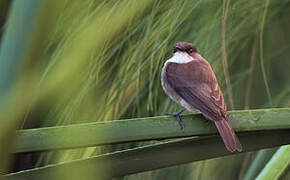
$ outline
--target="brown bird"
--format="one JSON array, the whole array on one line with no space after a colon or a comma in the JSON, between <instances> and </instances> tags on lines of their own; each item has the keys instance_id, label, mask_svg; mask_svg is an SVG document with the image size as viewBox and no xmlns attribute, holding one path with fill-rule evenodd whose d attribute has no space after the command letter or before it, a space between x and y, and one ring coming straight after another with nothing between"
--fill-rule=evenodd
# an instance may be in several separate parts
<instances>
[{"instance_id":1,"label":"brown bird","mask_svg":"<svg viewBox=\"0 0 290 180\"><path fill-rule=\"evenodd\" d=\"M187 42L179 42L174 45L173 57L172 57L166 61L162 70L161 79L162 86L166 94L173 100L181 105L185 108L178 112L169 114L177 117L182 130L183 128L183 124L179 114L186 110L192 111L197 110L201 112L205 117L214 122L218 130L227 149L232 152L235 151L242 151L242 147L238 139L230 125L222 92L219 87L216 77L210 65L198 52L195 46Z\"/></svg>"}]
</instances>

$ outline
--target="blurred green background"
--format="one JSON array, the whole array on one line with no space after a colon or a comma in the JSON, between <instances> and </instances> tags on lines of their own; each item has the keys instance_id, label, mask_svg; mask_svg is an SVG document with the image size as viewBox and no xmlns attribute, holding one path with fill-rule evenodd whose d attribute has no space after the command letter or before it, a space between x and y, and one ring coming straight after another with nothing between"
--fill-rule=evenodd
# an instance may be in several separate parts
<instances>
[{"instance_id":1,"label":"blurred green background","mask_svg":"<svg viewBox=\"0 0 290 180\"><path fill-rule=\"evenodd\" d=\"M257 0L253 1L243 0L236 1L192 0L116 0L103 1L99 0L28 0L24 2L8 0L0 0L1 47L0 72L0 96L1 118L0 135L2 156L7 155L14 136L10 136L14 129L43 127L81 123L163 115L167 112L174 112L181 108L165 95L160 85L160 72L165 60L171 57L174 43L181 41L187 41L196 45L198 50L212 65L224 94L229 110L280 107L290 107L290 57L290 0ZM243 179L258 152L246 153L167 168L128 176L123 179ZM45 152L18 154L1 162L1 167L9 172L38 167L49 164L84 158L103 153L140 145L141 144L126 144L124 145L86 148ZM275 149L259 151L268 155L263 157L267 161L275 151ZM282 178L290 177L289 171Z\"/></svg>"}]
</instances>

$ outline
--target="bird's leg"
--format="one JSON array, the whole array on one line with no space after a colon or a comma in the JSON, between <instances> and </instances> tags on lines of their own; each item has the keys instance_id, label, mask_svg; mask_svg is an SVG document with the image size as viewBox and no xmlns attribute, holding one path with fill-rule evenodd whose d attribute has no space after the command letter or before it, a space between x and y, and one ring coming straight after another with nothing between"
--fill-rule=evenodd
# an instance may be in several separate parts
<instances>
[{"instance_id":1,"label":"bird's leg","mask_svg":"<svg viewBox=\"0 0 290 180\"><path fill-rule=\"evenodd\" d=\"M177 117L178 121L179 124L182 131L184 130L184 127L183 122L181 118L180 114L186 110L185 108L183 109L180 110L180 111L173 113L166 113L166 115L170 115L176 117Z\"/></svg>"}]
</instances>

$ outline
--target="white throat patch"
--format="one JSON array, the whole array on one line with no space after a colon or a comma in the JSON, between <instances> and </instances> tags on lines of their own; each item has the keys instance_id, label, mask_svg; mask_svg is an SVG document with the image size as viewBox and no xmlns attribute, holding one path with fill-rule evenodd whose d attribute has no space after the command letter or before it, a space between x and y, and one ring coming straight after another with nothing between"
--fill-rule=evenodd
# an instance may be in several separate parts
<instances>
[{"instance_id":1,"label":"white throat patch","mask_svg":"<svg viewBox=\"0 0 290 180\"><path fill-rule=\"evenodd\" d=\"M181 64L187 63L194 60L195 59L186 53L184 52L175 52L173 56L165 62L167 63L168 62L172 62L176 63Z\"/></svg>"}]
</instances>

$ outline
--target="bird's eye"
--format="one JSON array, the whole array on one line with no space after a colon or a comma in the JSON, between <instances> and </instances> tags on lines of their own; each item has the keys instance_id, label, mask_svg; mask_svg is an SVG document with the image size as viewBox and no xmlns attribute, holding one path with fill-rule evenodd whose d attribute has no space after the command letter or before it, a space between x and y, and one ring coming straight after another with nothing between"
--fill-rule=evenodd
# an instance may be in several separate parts
<instances>
[{"instance_id":1,"label":"bird's eye","mask_svg":"<svg viewBox=\"0 0 290 180\"><path fill-rule=\"evenodd\" d=\"M189 50L188 48L188 53L192 53L193 51L193 49L191 47Z\"/></svg>"}]
</instances>

